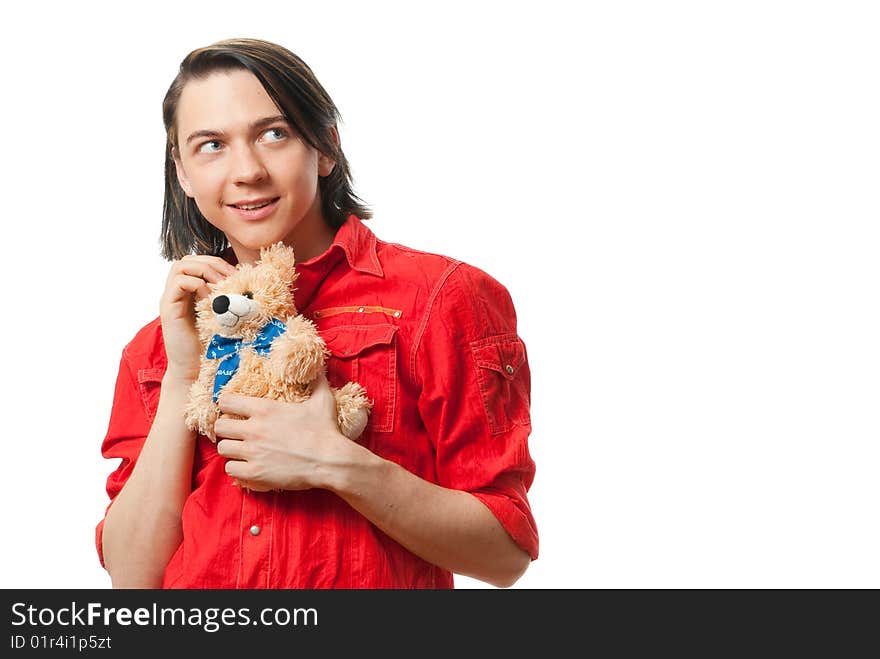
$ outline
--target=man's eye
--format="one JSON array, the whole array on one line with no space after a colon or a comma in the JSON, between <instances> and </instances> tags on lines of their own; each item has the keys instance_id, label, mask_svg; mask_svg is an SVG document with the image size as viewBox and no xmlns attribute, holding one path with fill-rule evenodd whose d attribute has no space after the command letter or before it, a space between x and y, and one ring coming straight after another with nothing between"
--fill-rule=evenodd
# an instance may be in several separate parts
<instances>
[{"instance_id":1,"label":"man's eye","mask_svg":"<svg viewBox=\"0 0 880 659\"><path fill-rule=\"evenodd\" d=\"M248 292L250 291L243 293L244 296L249 299L253 299L253 295L252 292Z\"/></svg>"},{"instance_id":2,"label":"man's eye","mask_svg":"<svg viewBox=\"0 0 880 659\"><path fill-rule=\"evenodd\" d=\"M210 145L216 145L219 149L220 143L216 140L211 140L213 141L206 142L199 147L198 151L202 153L214 153L218 149L205 149Z\"/></svg>"},{"instance_id":3,"label":"man's eye","mask_svg":"<svg viewBox=\"0 0 880 659\"><path fill-rule=\"evenodd\" d=\"M282 128L276 127L265 131L263 135L268 135L275 134L273 139L268 140L270 141L279 141L287 136L287 132Z\"/></svg>"}]
</instances>

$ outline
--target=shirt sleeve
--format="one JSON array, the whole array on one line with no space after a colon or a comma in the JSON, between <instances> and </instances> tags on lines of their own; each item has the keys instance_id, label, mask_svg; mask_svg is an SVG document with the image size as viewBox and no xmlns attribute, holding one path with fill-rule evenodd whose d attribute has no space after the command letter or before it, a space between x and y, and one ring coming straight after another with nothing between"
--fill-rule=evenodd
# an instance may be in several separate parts
<instances>
[{"instance_id":1,"label":"shirt sleeve","mask_svg":"<svg viewBox=\"0 0 880 659\"><path fill-rule=\"evenodd\" d=\"M487 506L518 545L534 559L538 557L538 533L527 496L535 475L535 464L529 453L528 440L531 431L530 412L530 375L525 344L517 334L515 310L509 293L499 282L475 267L459 262L446 276L430 302L423 333L416 347L416 375L422 386L418 401L419 413L435 447L438 483L445 487L469 492Z\"/></svg>"},{"instance_id":2,"label":"shirt sleeve","mask_svg":"<svg viewBox=\"0 0 880 659\"><path fill-rule=\"evenodd\" d=\"M143 445L152 423L148 416L139 379L133 372L125 351L123 351L116 383L108 430L103 442L101 452L105 459L122 459L116 468L109 476L106 483L106 491L110 499L105 512L105 517L113 501L127 481ZM100 564L105 567L102 545L104 518L96 526L95 541Z\"/></svg>"}]
</instances>

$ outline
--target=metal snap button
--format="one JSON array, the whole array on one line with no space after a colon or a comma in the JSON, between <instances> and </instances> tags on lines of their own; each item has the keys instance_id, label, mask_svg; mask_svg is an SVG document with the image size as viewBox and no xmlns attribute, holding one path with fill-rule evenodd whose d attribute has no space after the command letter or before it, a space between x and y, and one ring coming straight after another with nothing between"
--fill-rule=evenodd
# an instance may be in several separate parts
<instances>
[{"instance_id":1,"label":"metal snap button","mask_svg":"<svg viewBox=\"0 0 880 659\"><path fill-rule=\"evenodd\" d=\"M512 375L514 372L514 368L512 367L513 366L509 364L505 366L505 369L507 373Z\"/></svg>"},{"instance_id":2,"label":"metal snap button","mask_svg":"<svg viewBox=\"0 0 880 659\"><path fill-rule=\"evenodd\" d=\"M259 535L261 531L260 527L257 525L252 525L250 528L250 533L255 536Z\"/></svg>"}]
</instances>

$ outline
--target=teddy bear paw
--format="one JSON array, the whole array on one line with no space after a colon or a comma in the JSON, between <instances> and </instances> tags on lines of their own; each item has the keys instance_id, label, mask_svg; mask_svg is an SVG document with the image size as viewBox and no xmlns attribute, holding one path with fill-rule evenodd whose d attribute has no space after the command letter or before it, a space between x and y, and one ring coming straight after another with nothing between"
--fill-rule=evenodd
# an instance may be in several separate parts
<instances>
[{"instance_id":1,"label":"teddy bear paw","mask_svg":"<svg viewBox=\"0 0 880 659\"><path fill-rule=\"evenodd\" d=\"M286 383L307 384L315 380L323 370L328 352L324 343L320 338L313 334L301 331L289 331L275 340L269 360L273 375L282 382ZM303 319L292 319L289 324L297 328L301 322L308 322Z\"/></svg>"},{"instance_id":2,"label":"teddy bear paw","mask_svg":"<svg viewBox=\"0 0 880 659\"><path fill-rule=\"evenodd\" d=\"M367 397L365 391L361 385L353 382L349 382L339 389L333 391L337 404L337 419L340 430L346 437L353 440L358 438L364 430L367 424L372 404Z\"/></svg>"}]
</instances>

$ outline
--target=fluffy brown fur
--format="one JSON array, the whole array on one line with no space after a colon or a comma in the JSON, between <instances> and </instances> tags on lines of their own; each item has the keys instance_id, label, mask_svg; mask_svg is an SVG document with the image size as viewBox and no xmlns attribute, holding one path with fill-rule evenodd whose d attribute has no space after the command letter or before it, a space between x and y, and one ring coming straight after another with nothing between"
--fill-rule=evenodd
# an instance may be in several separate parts
<instances>
[{"instance_id":1,"label":"fluffy brown fur","mask_svg":"<svg viewBox=\"0 0 880 659\"><path fill-rule=\"evenodd\" d=\"M240 338L246 343L253 341L262 328L274 317L285 323L287 330L275 339L268 354L262 355L247 347L241 349L239 368L223 388L223 392L301 403L309 397L312 383L325 368L328 351L314 324L296 311L293 295L293 285L297 277L293 250L280 242L261 250L260 260L253 264L239 264L234 273L213 287L211 295L196 303L196 324L203 347L199 377L192 385L185 415L186 427L196 430L216 442L213 425L220 415L219 406L212 401L214 382L220 360L207 358L205 353L213 336L217 334L232 338ZM332 388L337 404L337 420L341 433L355 440L365 428L371 406L362 387L356 383L350 382L338 389ZM229 310L221 314L214 313L213 301L223 295L228 296Z\"/></svg>"}]
</instances>

